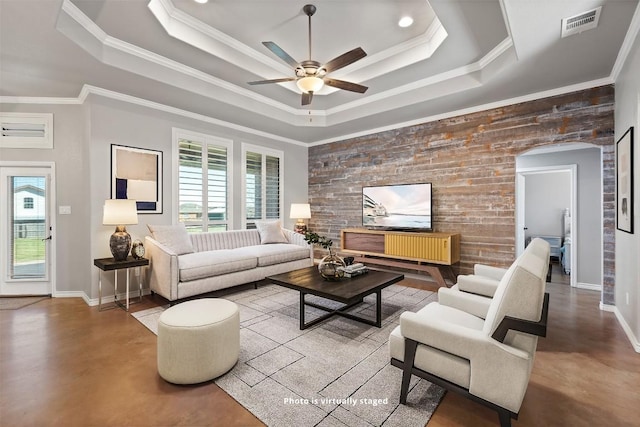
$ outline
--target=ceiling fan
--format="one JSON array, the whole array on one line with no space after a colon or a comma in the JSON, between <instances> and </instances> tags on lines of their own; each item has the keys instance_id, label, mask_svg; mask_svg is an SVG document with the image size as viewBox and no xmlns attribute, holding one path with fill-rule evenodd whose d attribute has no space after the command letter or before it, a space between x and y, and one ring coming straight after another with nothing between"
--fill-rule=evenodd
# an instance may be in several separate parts
<instances>
[{"instance_id":1,"label":"ceiling fan","mask_svg":"<svg viewBox=\"0 0 640 427\"><path fill-rule=\"evenodd\" d=\"M309 59L299 62L295 60L275 43L271 41L262 42L264 46L285 62L294 68L295 77L287 77L283 78L248 82L249 85L254 85L295 81L298 87L302 92L302 106L310 104L314 93L321 89L324 84L341 89L359 93L363 93L369 88L355 83L325 77L328 73L337 70L353 63L365 57L366 53L362 48L358 47L331 60L323 65L320 63L311 59L311 17L316 11L316 6L308 4L303 7L304 12L308 17Z\"/></svg>"}]
</instances>

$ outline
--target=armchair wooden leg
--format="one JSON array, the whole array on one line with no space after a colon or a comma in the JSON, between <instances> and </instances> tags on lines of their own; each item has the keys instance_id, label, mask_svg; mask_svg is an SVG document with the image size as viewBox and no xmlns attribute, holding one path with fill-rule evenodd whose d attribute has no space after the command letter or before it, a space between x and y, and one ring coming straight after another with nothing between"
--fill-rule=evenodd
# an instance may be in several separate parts
<instances>
[{"instance_id":1,"label":"armchair wooden leg","mask_svg":"<svg viewBox=\"0 0 640 427\"><path fill-rule=\"evenodd\" d=\"M417 347L418 342L405 337L405 346L404 359L403 374L401 386L400 401L401 404L406 404L407 397L409 385L412 373L415 355Z\"/></svg>"},{"instance_id":2,"label":"armchair wooden leg","mask_svg":"<svg viewBox=\"0 0 640 427\"><path fill-rule=\"evenodd\" d=\"M501 427L511 427L511 416L509 412L507 411L498 411L499 420L500 424Z\"/></svg>"}]
</instances>

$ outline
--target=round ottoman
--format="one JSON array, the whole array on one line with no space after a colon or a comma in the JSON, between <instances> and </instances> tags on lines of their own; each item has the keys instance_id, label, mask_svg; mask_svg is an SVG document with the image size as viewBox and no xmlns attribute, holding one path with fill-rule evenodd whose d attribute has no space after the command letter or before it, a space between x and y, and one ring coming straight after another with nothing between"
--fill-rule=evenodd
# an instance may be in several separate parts
<instances>
[{"instance_id":1,"label":"round ottoman","mask_svg":"<svg viewBox=\"0 0 640 427\"><path fill-rule=\"evenodd\" d=\"M238 360L240 344L239 331L239 310L236 304L228 300L208 298L189 301L178 304L169 308L162 313L158 322L157 361L159 375L169 382L176 384L195 384L213 379L229 371Z\"/></svg>"}]
</instances>

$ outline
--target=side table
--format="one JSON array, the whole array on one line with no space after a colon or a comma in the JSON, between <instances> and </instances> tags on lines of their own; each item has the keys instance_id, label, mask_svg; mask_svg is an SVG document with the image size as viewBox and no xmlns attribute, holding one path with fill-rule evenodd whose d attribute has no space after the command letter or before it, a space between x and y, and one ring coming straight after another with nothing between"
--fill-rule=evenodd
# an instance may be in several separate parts
<instances>
[{"instance_id":1,"label":"side table","mask_svg":"<svg viewBox=\"0 0 640 427\"><path fill-rule=\"evenodd\" d=\"M130 278L129 269L131 268L145 266L149 265L149 260L145 258L135 259L133 257L129 257L123 261L116 261L112 258L108 258L94 259L94 265L100 269L99 276L99 311L102 311L102 273L106 271L114 271L114 303L129 312L129 288ZM126 268L126 293L125 304L118 300L117 294L118 288L118 270ZM139 300L142 300L142 282L139 278L138 282L139 288Z\"/></svg>"}]
</instances>

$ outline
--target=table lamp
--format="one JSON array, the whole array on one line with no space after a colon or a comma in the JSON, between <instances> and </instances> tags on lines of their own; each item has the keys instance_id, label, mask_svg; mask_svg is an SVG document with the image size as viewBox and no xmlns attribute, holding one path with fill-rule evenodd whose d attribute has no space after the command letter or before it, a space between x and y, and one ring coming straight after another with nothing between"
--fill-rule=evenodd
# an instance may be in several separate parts
<instances>
[{"instance_id":1,"label":"table lamp","mask_svg":"<svg viewBox=\"0 0 640 427\"><path fill-rule=\"evenodd\" d=\"M290 219L297 219L294 229L295 232L303 234L307 231L307 227L305 223L304 224L304 219L311 219L310 204L306 203L301 204L293 203L290 210Z\"/></svg>"},{"instance_id":2,"label":"table lamp","mask_svg":"<svg viewBox=\"0 0 640 427\"><path fill-rule=\"evenodd\" d=\"M131 246L131 236L127 233L125 225L138 224L136 201L127 199L111 199L105 201L103 209L103 225L116 225L115 232L111 235L110 242L110 249L115 261L123 261L127 259Z\"/></svg>"}]
</instances>

